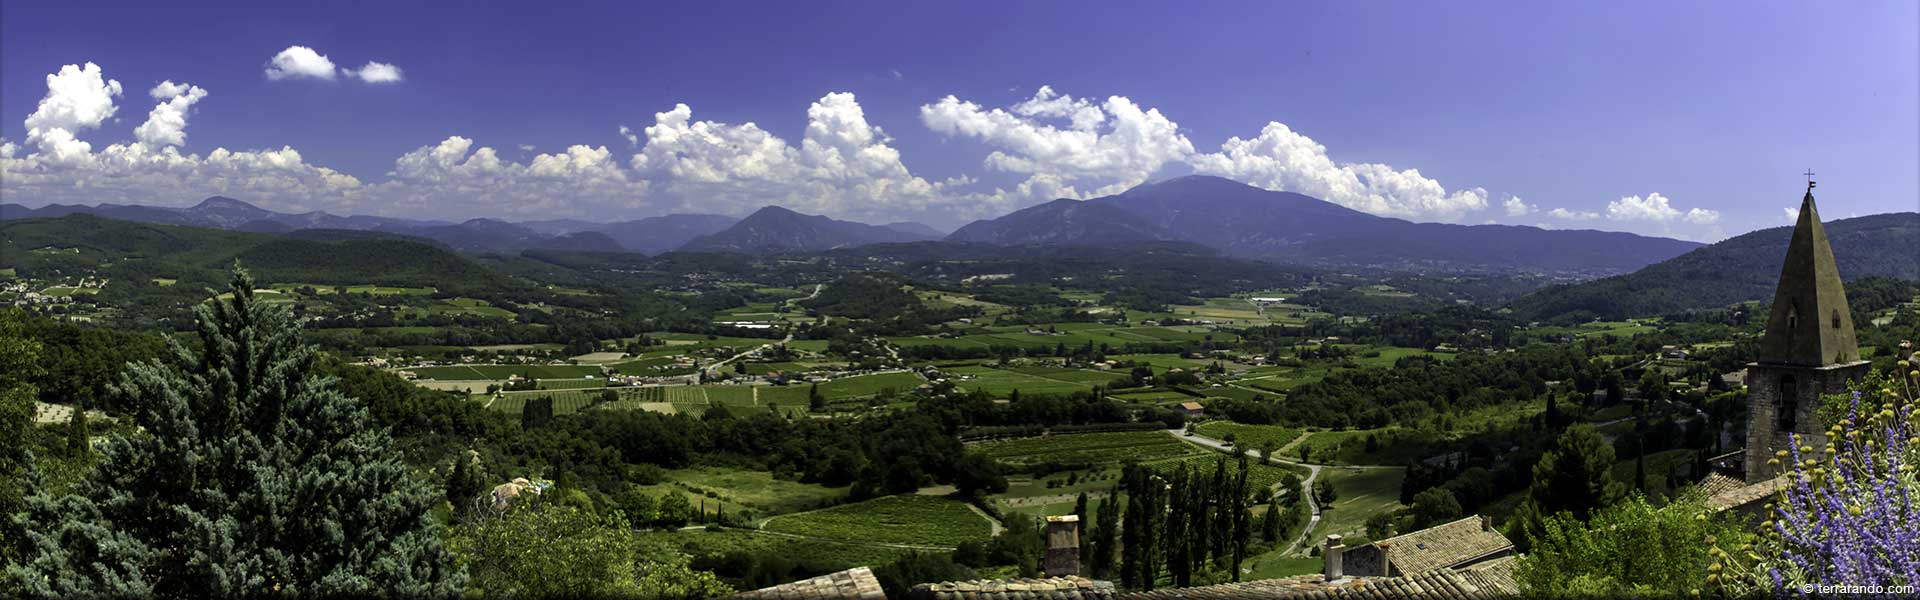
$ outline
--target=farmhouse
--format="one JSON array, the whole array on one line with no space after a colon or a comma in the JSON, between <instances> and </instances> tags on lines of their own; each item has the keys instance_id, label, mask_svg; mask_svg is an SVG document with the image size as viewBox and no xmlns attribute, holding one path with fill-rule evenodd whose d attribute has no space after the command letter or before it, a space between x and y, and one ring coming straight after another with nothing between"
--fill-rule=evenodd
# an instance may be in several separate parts
<instances>
[{"instance_id":1,"label":"farmhouse","mask_svg":"<svg viewBox=\"0 0 1920 600\"><path fill-rule=\"evenodd\" d=\"M1178 408L1181 413L1189 420L1199 419L1205 416L1204 406L1198 402L1192 401L1188 401L1182 403Z\"/></svg>"}]
</instances>

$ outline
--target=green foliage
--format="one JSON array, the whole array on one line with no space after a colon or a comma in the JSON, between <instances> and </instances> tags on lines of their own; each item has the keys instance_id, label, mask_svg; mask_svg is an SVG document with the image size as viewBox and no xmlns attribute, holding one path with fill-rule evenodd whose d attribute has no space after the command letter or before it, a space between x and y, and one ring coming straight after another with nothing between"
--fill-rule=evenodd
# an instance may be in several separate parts
<instances>
[{"instance_id":1,"label":"green foliage","mask_svg":"<svg viewBox=\"0 0 1920 600\"><path fill-rule=\"evenodd\" d=\"M1455 520L1462 516L1462 508L1453 493L1443 488L1436 487L1415 495L1412 507L1413 523L1411 529L1416 531Z\"/></svg>"},{"instance_id":2,"label":"green foliage","mask_svg":"<svg viewBox=\"0 0 1920 600\"><path fill-rule=\"evenodd\" d=\"M642 559L640 541L620 512L600 514L572 507L548 504L518 507L497 518L480 519L457 530L451 543L471 575L473 590L492 596L539 597L586 597L605 596L694 600L728 595L733 591L710 573L692 571L681 557L653 563Z\"/></svg>"},{"instance_id":3,"label":"green foliage","mask_svg":"<svg viewBox=\"0 0 1920 600\"><path fill-rule=\"evenodd\" d=\"M132 364L111 391L118 405L140 407L135 420L144 433L113 438L79 494L55 497L30 477L26 510L12 518L24 531L23 547L6 575L28 597L113 595L180 597L258 595L293 589L316 595L394 594L444 597L456 595L465 582L433 528L428 512L441 495L409 478L385 431L371 426L360 404L336 391L331 380L314 375L315 356L284 308L254 301L252 278L236 270L232 298L196 307L200 353L172 343L168 360Z\"/></svg>"},{"instance_id":4,"label":"green foliage","mask_svg":"<svg viewBox=\"0 0 1920 600\"><path fill-rule=\"evenodd\" d=\"M1612 479L1611 472L1614 461L1614 448L1590 425L1580 424L1568 428L1556 441L1554 448L1544 453L1534 468L1530 498L1538 507L1543 515L1550 515L1564 511L1572 513L1576 519L1585 519L1598 509L1610 504L1624 493L1624 485Z\"/></svg>"},{"instance_id":5,"label":"green foliage","mask_svg":"<svg viewBox=\"0 0 1920 600\"><path fill-rule=\"evenodd\" d=\"M1656 507L1638 494L1594 514L1592 521L1583 521L1566 512L1545 519L1541 535L1534 537L1532 550L1522 559L1514 575L1529 596L1673 597L1705 588L1715 546L1739 547L1749 535L1725 516L1711 514L1694 499Z\"/></svg>"},{"instance_id":6,"label":"green foliage","mask_svg":"<svg viewBox=\"0 0 1920 600\"><path fill-rule=\"evenodd\" d=\"M1790 238L1792 227L1777 227L1743 234L1645 268L1632 274L1575 284L1556 285L1518 299L1512 305L1522 319L1570 322L1663 314L1690 309L1723 307L1737 302L1770 298L1778 278L1780 257ZM1920 245L1920 214L1905 212L1829 221L1825 225L1840 272L1851 277L1878 276L1920 280L1920 261L1913 260L1912 249Z\"/></svg>"}]
</instances>

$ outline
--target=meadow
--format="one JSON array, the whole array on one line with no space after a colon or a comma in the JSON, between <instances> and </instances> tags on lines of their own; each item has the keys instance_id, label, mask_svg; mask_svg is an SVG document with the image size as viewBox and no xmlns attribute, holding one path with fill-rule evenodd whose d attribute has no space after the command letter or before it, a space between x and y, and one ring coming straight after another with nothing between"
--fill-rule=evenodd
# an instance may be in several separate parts
<instances>
[{"instance_id":1,"label":"meadow","mask_svg":"<svg viewBox=\"0 0 1920 600\"><path fill-rule=\"evenodd\" d=\"M762 528L768 531L834 539L951 547L964 542L986 540L992 533L992 523L957 499L935 496L904 495L884 497L815 511L772 517L763 522Z\"/></svg>"},{"instance_id":2,"label":"meadow","mask_svg":"<svg viewBox=\"0 0 1920 600\"><path fill-rule=\"evenodd\" d=\"M1202 454L1203 450L1160 431L1134 431L1066 434L1000 441L982 442L970 445L971 449L1008 465L1024 465L1042 462L1058 462L1109 465L1133 461L1146 461Z\"/></svg>"},{"instance_id":3,"label":"meadow","mask_svg":"<svg viewBox=\"0 0 1920 600\"><path fill-rule=\"evenodd\" d=\"M1270 445L1276 448L1282 447L1300 436L1304 432L1299 429L1267 425L1250 425L1217 420L1203 423L1195 427L1195 431L1200 435L1216 439L1229 440L1242 447L1252 450L1259 450Z\"/></svg>"}]
</instances>

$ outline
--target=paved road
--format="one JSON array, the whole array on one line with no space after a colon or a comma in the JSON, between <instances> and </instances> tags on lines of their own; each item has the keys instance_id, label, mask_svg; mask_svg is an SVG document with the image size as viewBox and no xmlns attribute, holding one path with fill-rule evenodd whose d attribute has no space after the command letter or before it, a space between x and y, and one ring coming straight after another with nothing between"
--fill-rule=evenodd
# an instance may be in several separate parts
<instances>
[{"instance_id":1,"label":"paved road","mask_svg":"<svg viewBox=\"0 0 1920 600\"><path fill-rule=\"evenodd\" d=\"M1380 469L1399 469L1403 467L1375 465L1329 465L1303 462L1286 458L1282 456L1274 456L1271 462L1303 467L1311 471L1301 484L1301 489L1295 493L1306 500L1311 511L1309 522L1299 537L1283 553L1289 553L1298 548L1308 547L1311 543L1309 539L1321 520L1321 509L1311 491L1314 482L1324 467L1333 467L1367 470ZM1179 439L1218 451L1231 453L1233 446L1222 440L1211 438L1197 434L1187 435L1183 429L1169 429L1164 431ZM1246 453L1250 458L1259 459L1267 458L1258 450L1249 448ZM1312 433L1305 434L1284 446L1276 454L1292 446Z\"/></svg>"}]
</instances>

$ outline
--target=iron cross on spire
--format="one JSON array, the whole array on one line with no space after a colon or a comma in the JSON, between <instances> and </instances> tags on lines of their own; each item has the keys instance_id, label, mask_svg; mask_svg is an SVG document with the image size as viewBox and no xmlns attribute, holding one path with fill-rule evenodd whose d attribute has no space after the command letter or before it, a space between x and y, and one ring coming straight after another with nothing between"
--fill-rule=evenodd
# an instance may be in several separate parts
<instances>
[{"instance_id":1,"label":"iron cross on spire","mask_svg":"<svg viewBox=\"0 0 1920 600\"><path fill-rule=\"evenodd\" d=\"M1807 177L1808 185L1808 190L1811 191L1815 186L1815 182L1813 179L1814 173L1810 168L1803 174Z\"/></svg>"}]
</instances>

